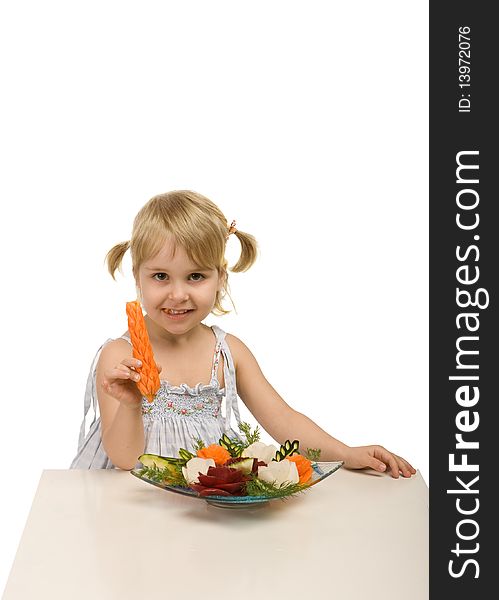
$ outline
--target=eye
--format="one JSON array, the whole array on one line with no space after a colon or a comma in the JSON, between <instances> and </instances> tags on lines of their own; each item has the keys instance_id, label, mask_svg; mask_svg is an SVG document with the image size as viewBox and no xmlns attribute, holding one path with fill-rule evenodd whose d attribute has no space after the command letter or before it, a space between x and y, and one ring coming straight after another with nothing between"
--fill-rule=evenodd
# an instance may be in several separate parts
<instances>
[{"instance_id":1,"label":"eye","mask_svg":"<svg viewBox=\"0 0 499 600\"><path fill-rule=\"evenodd\" d=\"M190 275L190 279L193 281L201 281L206 278L205 277L203 274L199 273L193 273Z\"/></svg>"},{"instance_id":2,"label":"eye","mask_svg":"<svg viewBox=\"0 0 499 600\"><path fill-rule=\"evenodd\" d=\"M156 273L152 275L152 278L158 281L165 281L167 278L167 274L165 273Z\"/></svg>"}]
</instances>

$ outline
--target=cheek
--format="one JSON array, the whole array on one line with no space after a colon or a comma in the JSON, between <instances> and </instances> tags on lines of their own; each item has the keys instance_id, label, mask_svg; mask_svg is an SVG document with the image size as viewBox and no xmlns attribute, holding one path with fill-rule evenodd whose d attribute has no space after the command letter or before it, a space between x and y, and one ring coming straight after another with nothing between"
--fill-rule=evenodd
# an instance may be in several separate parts
<instances>
[{"instance_id":1,"label":"cheek","mask_svg":"<svg viewBox=\"0 0 499 600\"><path fill-rule=\"evenodd\" d=\"M208 305L213 305L216 299L216 295L218 291L218 286L216 282L214 284L206 288L203 292L203 301Z\"/></svg>"},{"instance_id":2,"label":"cheek","mask_svg":"<svg viewBox=\"0 0 499 600\"><path fill-rule=\"evenodd\" d=\"M153 303L158 296L159 287L154 285L153 282L149 281L146 279L141 279L138 284L137 289L143 304L149 304Z\"/></svg>"},{"instance_id":3,"label":"cheek","mask_svg":"<svg viewBox=\"0 0 499 600\"><path fill-rule=\"evenodd\" d=\"M146 284L147 283L144 277L139 275L139 276L135 278L135 281L136 289L142 292L143 293L145 287L147 287Z\"/></svg>"}]
</instances>

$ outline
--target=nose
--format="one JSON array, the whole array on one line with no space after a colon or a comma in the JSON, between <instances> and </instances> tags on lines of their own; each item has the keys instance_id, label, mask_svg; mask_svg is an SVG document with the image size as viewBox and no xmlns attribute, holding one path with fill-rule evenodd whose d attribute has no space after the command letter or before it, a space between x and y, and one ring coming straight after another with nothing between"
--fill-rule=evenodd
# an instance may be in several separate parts
<instances>
[{"instance_id":1,"label":"nose","mask_svg":"<svg viewBox=\"0 0 499 600\"><path fill-rule=\"evenodd\" d=\"M169 287L168 294L168 299L176 303L180 303L187 300L189 296L187 291L182 282L172 282Z\"/></svg>"}]
</instances>

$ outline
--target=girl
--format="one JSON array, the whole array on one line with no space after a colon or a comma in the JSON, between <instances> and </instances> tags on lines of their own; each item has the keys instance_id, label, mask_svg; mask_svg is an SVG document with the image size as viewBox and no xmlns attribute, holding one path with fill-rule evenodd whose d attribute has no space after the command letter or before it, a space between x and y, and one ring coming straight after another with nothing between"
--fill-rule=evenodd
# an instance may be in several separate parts
<instances>
[{"instance_id":1,"label":"girl","mask_svg":"<svg viewBox=\"0 0 499 600\"><path fill-rule=\"evenodd\" d=\"M165 378L152 403L142 397L135 383L140 380L141 363L133 357L128 331L117 339L106 341L98 351L91 368L86 388L84 418L81 429L78 452L70 468L134 468L140 455L144 452L176 457L180 447L192 450L195 439L201 439L208 445L217 442L225 432L230 437L240 437L231 427L231 412L239 424L238 395L267 433L280 444L287 439L299 439L301 448L321 448L321 461L343 460L346 468L357 469L369 467L382 472L388 469L393 477L410 477L416 471L406 460L378 445L350 447L326 433L314 422L288 405L264 377L254 356L241 340L216 326L208 327L202 321L210 314L226 314L221 302L227 293L228 278L225 246L230 235L236 235L241 245L241 256L231 270L237 272L246 271L256 260L257 246L254 237L236 229L234 221L229 227L221 210L206 197L191 191L175 191L153 197L139 212L134 221L131 240L114 246L107 254L107 264L113 278L127 250L131 251L133 273L139 298L145 311L145 321L156 361ZM92 403L94 419L85 437L86 417ZM225 397L225 416L220 410ZM97 401L100 415L97 419Z\"/></svg>"}]
</instances>

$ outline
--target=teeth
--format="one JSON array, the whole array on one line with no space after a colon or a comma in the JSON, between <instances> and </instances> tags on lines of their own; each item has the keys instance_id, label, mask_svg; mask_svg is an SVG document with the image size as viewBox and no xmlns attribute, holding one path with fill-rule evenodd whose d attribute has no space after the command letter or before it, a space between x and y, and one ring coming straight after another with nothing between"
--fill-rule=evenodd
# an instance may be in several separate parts
<instances>
[{"instance_id":1,"label":"teeth","mask_svg":"<svg viewBox=\"0 0 499 600\"><path fill-rule=\"evenodd\" d=\"M177 310L169 309L167 310L168 314L176 315L180 314L184 314L188 312L187 310Z\"/></svg>"}]
</instances>

